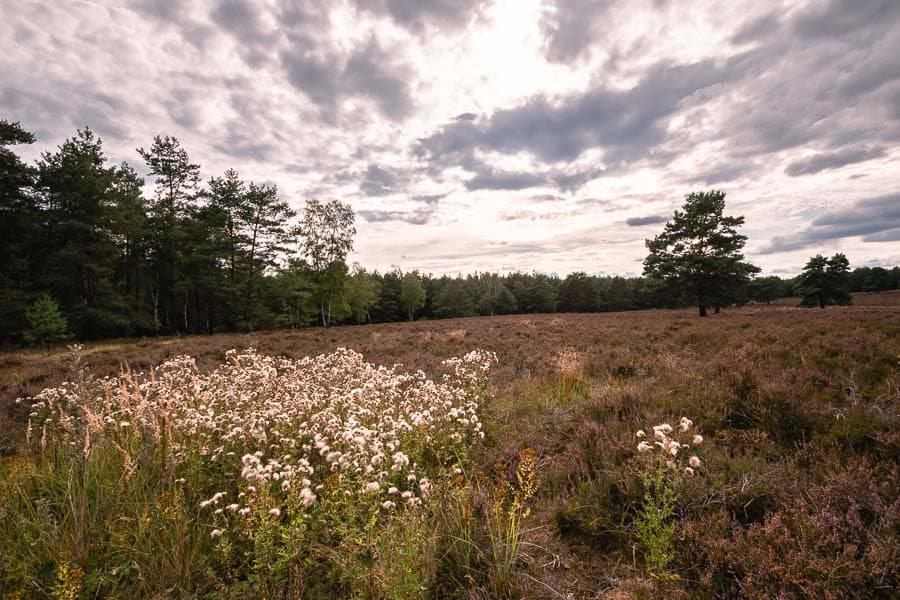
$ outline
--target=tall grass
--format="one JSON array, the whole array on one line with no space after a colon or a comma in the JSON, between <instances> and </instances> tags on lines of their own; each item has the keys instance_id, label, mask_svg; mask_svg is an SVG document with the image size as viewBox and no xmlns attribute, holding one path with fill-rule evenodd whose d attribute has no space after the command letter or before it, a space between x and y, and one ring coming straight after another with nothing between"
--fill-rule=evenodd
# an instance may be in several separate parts
<instances>
[{"instance_id":1,"label":"tall grass","mask_svg":"<svg viewBox=\"0 0 900 600\"><path fill-rule=\"evenodd\" d=\"M459 470L468 447L482 438L479 406L485 395L485 375L496 357L479 351L445 361L441 380L364 363L360 354L346 350L296 361L266 357L251 351L229 353L227 363L203 375L188 356L170 360L146 375L125 372L117 378L92 378L80 364L76 349L70 380L33 398L28 426L27 453L13 461L2 489L0 542L6 549L0 567L4 595L172 597L210 594L226 597L319 597L326 596L415 597L422 595L433 558L423 511L434 491Z\"/></svg>"}]
</instances>

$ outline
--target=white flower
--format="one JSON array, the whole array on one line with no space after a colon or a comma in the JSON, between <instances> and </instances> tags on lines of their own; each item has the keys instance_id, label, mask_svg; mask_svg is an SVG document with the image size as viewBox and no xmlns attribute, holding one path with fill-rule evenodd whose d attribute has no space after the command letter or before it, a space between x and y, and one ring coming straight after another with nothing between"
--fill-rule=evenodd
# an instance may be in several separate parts
<instances>
[{"instance_id":1,"label":"white flower","mask_svg":"<svg viewBox=\"0 0 900 600\"><path fill-rule=\"evenodd\" d=\"M641 441L637 446L637 450L642 453L648 451L652 449L652 446L645 441Z\"/></svg>"},{"instance_id":2,"label":"white flower","mask_svg":"<svg viewBox=\"0 0 900 600\"><path fill-rule=\"evenodd\" d=\"M376 492L380 489L380 485L377 481L373 481L366 484L364 488L364 492L369 493Z\"/></svg>"},{"instance_id":3,"label":"white flower","mask_svg":"<svg viewBox=\"0 0 900 600\"><path fill-rule=\"evenodd\" d=\"M693 424L691 420L686 417L682 417L680 420L679 427L680 431L684 432L688 431Z\"/></svg>"},{"instance_id":4,"label":"white flower","mask_svg":"<svg viewBox=\"0 0 900 600\"><path fill-rule=\"evenodd\" d=\"M636 434L637 439L641 439L645 437L646 435L646 433L642 430L638 430Z\"/></svg>"},{"instance_id":5,"label":"white flower","mask_svg":"<svg viewBox=\"0 0 900 600\"><path fill-rule=\"evenodd\" d=\"M701 465L701 461L698 457L694 455L689 458L689 465L692 467L697 468Z\"/></svg>"},{"instance_id":6,"label":"white flower","mask_svg":"<svg viewBox=\"0 0 900 600\"><path fill-rule=\"evenodd\" d=\"M695 472L694 471L691 467L686 467L684 470L685 475L690 476L694 476Z\"/></svg>"},{"instance_id":7,"label":"white flower","mask_svg":"<svg viewBox=\"0 0 900 600\"><path fill-rule=\"evenodd\" d=\"M395 508L396 504L392 501L388 500L382 503L383 508L387 509L388 510Z\"/></svg>"},{"instance_id":8,"label":"white flower","mask_svg":"<svg viewBox=\"0 0 900 600\"><path fill-rule=\"evenodd\" d=\"M210 532L210 536L214 538L218 538L222 536L223 532L221 529L214 529Z\"/></svg>"},{"instance_id":9,"label":"white flower","mask_svg":"<svg viewBox=\"0 0 900 600\"><path fill-rule=\"evenodd\" d=\"M307 487L301 490L300 495L304 505L307 508L314 504L317 498L315 494Z\"/></svg>"},{"instance_id":10,"label":"white flower","mask_svg":"<svg viewBox=\"0 0 900 600\"><path fill-rule=\"evenodd\" d=\"M270 515L274 517L278 517L281 515L281 511L278 507L274 507L268 511Z\"/></svg>"},{"instance_id":11,"label":"white flower","mask_svg":"<svg viewBox=\"0 0 900 600\"><path fill-rule=\"evenodd\" d=\"M697 434L693 436L692 442L694 445L698 445L702 443L704 439L702 435Z\"/></svg>"}]
</instances>

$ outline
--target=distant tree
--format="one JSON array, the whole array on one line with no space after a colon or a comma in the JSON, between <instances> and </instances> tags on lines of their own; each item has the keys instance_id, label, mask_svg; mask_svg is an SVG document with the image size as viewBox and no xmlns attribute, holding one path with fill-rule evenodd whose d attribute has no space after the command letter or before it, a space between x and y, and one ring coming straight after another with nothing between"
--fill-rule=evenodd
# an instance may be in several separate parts
<instances>
[{"instance_id":1,"label":"distant tree","mask_svg":"<svg viewBox=\"0 0 900 600\"><path fill-rule=\"evenodd\" d=\"M245 233L244 257L246 264L246 279L244 294L243 323L252 328L253 323L251 319L254 287L256 280L266 268L274 266L278 257L286 252L286 244L292 240L292 234L287 221L296 215L287 203L278 199L277 190L274 186L258 185L251 183L239 211L241 226Z\"/></svg>"},{"instance_id":2,"label":"distant tree","mask_svg":"<svg viewBox=\"0 0 900 600\"><path fill-rule=\"evenodd\" d=\"M864 285L871 272L871 268L867 267L858 267L853 269L849 275L850 292L860 292L864 290Z\"/></svg>"},{"instance_id":3,"label":"distant tree","mask_svg":"<svg viewBox=\"0 0 900 600\"><path fill-rule=\"evenodd\" d=\"M26 314L28 325L24 338L31 344L42 344L46 346L50 343L65 340L71 337L68 331L68 324L66 319L60 311L58 303L45 293L27 309Z\"/></svg>"},{"instance_id":4,"label":"distant tree","mask_svg":"<svg viewBox=\"0 0 900 600\"><path fill-rule=\"evenodd\" d=\"M409 321L413 321L414 313L424 307L426 298L426 292L418 275L414 272L407 272L401 280L400 299L402 307L407 311Z\"/></svg>"},{"instance_id":5,"label":"distant tree","mask_svg":"<svg viewBox=\"0 0 900 600\"><path fill-rule=\"evenodd\" d=\"M302 219L297 230L302 239L302 251L316 277L317 289L317 297L322 326L328 326L334 305L344 291L344 282L341 278L341 272L346 277L347 269L345 262L347 255L353 247L353 237L356 232L354 224L355 217L351 207L336 200L324 203L312 198L307 202ZM338 268L338 264L343 265L343 269Z\"/></svg>"},{"instance_id":6,"label":"distant tree","mask_svg":"<svg viewBox=\"0 0 900 600\"><path fill-rule=\"evenodd\" d=\"M881 267L873 267L864 282L862 287L863 291L876 292L876 293L891 289L891 279L890 272Z\"/></svg>"},{"instance_id":7,"label":"distant tree","mask_svg":"<svg viewBox=\"0 0 900 600\"><path fill-rule=\"evenodd\" d=\"M479 281L480 294L477 301L478 310L481 315L509 314L517 311L517 300L504 282L502 277L494 273L482 274Z\"/></svg>"},{"instance_id":8,"label":"distant tree","mask_svg":"<svg viewBox=\"0 0 900 600\"><path fill-rule=\"evenodd\" d=\"M828 305L849 305L853 301L850 292L849 261L844 254L838 253L829 259L819 255L812 257L805 266L797 281L797 290L802 299L801 306L818 306L822 308Z\"/></svg>"},{"instance_id":9,"label":"distant tree","mask_svg":"<svg viewBox=\"0 0 900 600\"><path fill-rule=\"evenodd\" d=\"M523 299L523 311L534 314L547 313L551 313L557 311L557 296L560 283L559 278L534 273L525 287Z\"/></svg>"},{"instance_id":10,"label":"distant tree","mask_svg":"<svg viewBox=\"0 0 900 600\"><path fill-rule=\"evenodd\" d=\"M708 306L721 306L731 301L736 291L748 281L760 269L745 261L740 251L746 242L746 237L737 233L737 228L745 222L743 217L723 216L726 193L714 190L707 192L694 192L688 195L681 211L676 210L661 234L645 243L650 252L644 262L644 274L663 281L698 306L700 317L706 316Z\"/></svg>"},{"instance_id":11,"label":"distant tree","mask_svg":"<svg viewBox=\"0 0 900 600\"><path fill-rule=\"evenodd\" d=\"M199 179L199 165L190 162L188 153L174 137L156 135L149 151L142 148L137 150L148 166L149 172L155 179L155 197L150 209L149 235L153 280L150 291L156 329L167 328L173 332L179 329L176 318L176 312L182 312L187 322L188 297L179 302L176 296L179 288L185 292L188 287L182 284L183 275L179 261L183 255L178 247L185 238L183 225L190 209L197 200Z\"/></svg>"},{"instance_id":12,"label":"distant tree","mask_svg":"<svg viewBox=\"0 0 900 600\"><path fill-rule=\"evenodd\" d=\"M776 276L769 276L754 279L750 285L750 298L755 301L769 304L774 300L788 296L790 292L789 288L782 279Z\"/></svg>"},{"instance_id":13,"label":"distant tree","mask_svg":"<svg viewBox=\"0 0 900 600\"><path fill-rule=\"evenodd\" d=\"M435 296L433 300L433 309L435 317L442 318L475 316L475 297L469 281L461 277L450 278L445 276L440 278L436 283L435 290Z\"/></svg>"},{"instance_id":14,"label":"distant tree","mask_svg":"<svg viewBox=\"0 0 900 600\"><path fill-rule=\"evenodd\" d=\"M279 305L276 311L276 324L282 327L297 328L306 326L316 322L318 315L318 307L316 299L316 287L313 280L314 275L304 260L291 260L287 266L278 271L274 278L274 282Z\"/></svg>"},{"instance_id":15,"label":"distant tree","mask_svg":"<svg viewBox=\"0 0 900 600\"><path fill-rule=\"evenodd\" d=\"M405 319L404 311L401 301L401 290L402 274L396 270L382 274L374 273L372 278L376 281L379 291L377 302L370 310L373 321L380 322L396 322Z\"/></svg>"},{"instance_id":16,"label":"distant tree","mask_svg":"<svg viewBox=\"0 0 900 600\"><path fill-rule=\"evenodd\" d=\"M351 274L347 282L347 299L352 315L357 323L372 323L370 310L376 305L380 291L380 286L377 280L365 271L358 263L354 263Z\"/></svg>"},{"instance_id":17,"label":"distant tree","mask_svg":"<svg viewBox=\"0 0 900 600\"><path fill-rule=\"evenodd\" d=\"M120 251L116 243L119 233L115 228L121 224L116 217L124 194L134 193L132 187L134 174L127 168L107 167L101 139L85 128L61 144L56 152L44 152L38 164L37 191L40 197L42 246L39 253L41 263L39 285L40 291L51 290L79 339L128 334L130 326L129 304L123 290L115 285L117 269L120 265Z\"/></svg>"},{"instance_id":18,"label":"distant tree","mask_svg":"<svg viewBox=\"0 0 900 600\"><path fill-rule=\"evenodd\" d=\"M28 306L29 289L33 287L36 273L35 260L41 256L34 246L40 242L38 209L33 191L35 173L33 168L22 162L8 146L34 143L34 134L23 129L18 123L0 119L0 339L11 339L21 334L26 325L25 312Z\"/></svg>"},{"instance_id":19,"label":"distant tree","mask_svg":"<svg viewBox=\"0 0 900 600\"><path fill-rule=\"evenodd\" d=\"M558 295L558 309L562 312L590 312L597 311L598 289L596 280L583 272L576 272L567 276L560 284Z\"/></svg>"}]
</instances>

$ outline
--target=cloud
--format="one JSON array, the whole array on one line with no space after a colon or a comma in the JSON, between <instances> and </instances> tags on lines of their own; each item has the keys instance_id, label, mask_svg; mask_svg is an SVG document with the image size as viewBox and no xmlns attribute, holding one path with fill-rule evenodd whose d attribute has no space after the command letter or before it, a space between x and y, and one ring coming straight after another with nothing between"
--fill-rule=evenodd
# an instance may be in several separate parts
<instances>
[{"instance_id":1,"label":"cloud","mask_svg":"<svg viewBox=\"0 0 900 600\"><path fill-rule=\"evenodd\" d=\"M479 121L464 121L447 124L431 135L418 141L416 152L432 161L443 164L458 164L475 149L511 154L526 152L544 162L574 161L589 149L602 148L604 165L617 166L649 157L653 149L665 139L668 120L678 109L685 98L728 77L727 71L710 61L683 65L664 62L649 68L638 84L625 91L600 85L582 94L576 94L555 100L542 96L535 97L516 107L497 111L487 118Z\"/></svg>"},{"instance_id":2,"label":"cloud","mask_svg":"<svg viewBox=\"0 0 900 600\"><path fill-rule=\"evenodd\" d=\"M793 236L775 236L766 247L759 251L760 254L771 254L801 249L818 244L830 242L845 238L862 236L862 241L871 242L894 241L896 231L900 229L900 192L862 199L845 208L828 212L814 219L808 227Z\"/></svg>"},{"instance_id":3,"label":"cloud","mask_svg":"<svg viewBox=\"0 0 900 600\"><path fill-rule=\"evenodd\" d=\"M323 117L328 121L334 121L338 108L338 102L345 97L365 98L371 101L383 116L391 120L399 121L410 115L414 107L410 89L413 72L407 65L397 60L397 56L387 51L373 36L364 46L357 47L342 65L339 56L331 55L321 57L304 49L302 44L281 53L281 61L286 71L288 81L304 94L321 109Z\"/></svg>"},{"instance_id":4,"label":"cloud","mask_svg":"<svg viewBox=\"0 0 900 600\"><path fill-rule=\"evenodd\" d=\"M380 196L392 194L397 190L399 183L398 176L394 173L388 171L374 164L370 164L365 173L365 178L360 184L360 190L368 196Z\"/></svg>"},{"instance_id":5,"label":"cloud","mask_svg":"<svg viewBox=\"0 0 900 600\"><path fill-rule=\"evenodd\" d=\"M747 158L740 159L734 158L729 162L719 164L694 176L687 178L687 181L691 183L702 183L710 186L730 182L736 180L757 168L753 161Z\"/></svg>"},{"instance_id":6,"label":"cloud","mask_svg":"<svg viewBox=\"0 0 900 600\"><path fill-rule=\"evenodd\" d=\"M357 5L362 9L380 15L388 16L398 24L421 34L429 26L454 29L465 26L469 21L478 16L481 0L357 0Z\"/></svg>"},{"instance_id":7,"label":"cloud","mask_svg":"<svg viewBox=\"0 0 900 600\"><path fill-rule=\"evenodd\" d=\"M441 200L449 195L449 192L444 194L422 195L417 195L412 197L412 201L421 202L427 205L435 205Z\"/></svg>"},{"instance_id":8,"label":"cloud","mask_svg":"<svg viewBox=\"0 0 900 600\"><path fill-rule=\"evenodd\" d=\"M794 24L795 33L807 38L832 38L852 34L862 29L869 30L873 23L888 23L900 16L900 5L894 0L830 0L826 2L812 3L808 9L799 15Z\"/></svg>"},{"instance_id":9,"label":"cloud","mask_svg":"<svg viewBox=\"0 0 900 600\"><path fill-rule=\"evenodd\" d=\"M543 175L526 172L514 172L493 170L488 168L465 182L466 189L470 191L477 190L519 190L546 185L547 180Z\"/></svg>"},{"instance_id":10,"label":"cloud","mask_svg":"<svg viewBox=\"0 0 900 600\"><path fill-rule=\"evenodd\" d=\"M776 32L781 27L781 22L775 14L767 14L752 20L743 25L736 34L731 37L731 43L738 45L757 42Z\"/></svg>"},{"instance_id":11,"label":"cloud","mask_svg":"<svg viewBox=\"0 0 900 600\"><path fill-rule=\"evenodd\" d=\"M634 217L626 219L626 224L631 227L636 227L664 223L668 221L668 217L659 215L648 215L650 216L638 217Z\"/></svg>"},{"instance_id":12,"label":"cloud","mask_svg":"<svg viewBox=\"0 0 900 600\"><path fill-rule=\"evenodd\" d=\"M849 148L831 153L820 153L802 160L796 161L788 165L785 170L786 174L792 177L815 174L824 170L840 168L847 165L854 164L885 156L887 153L884 147L878 146L876 147L867 147Z\"/></svg>"},{"instance_id":13,"label":"cloud","mask_svg":"<svg viewBox=\"0 0 900 600\"><path fill-rule=\"evenodd\" d=\"M548 60L555 62L570 62L580 57L590 46L596 38L594 30L597 22L605 17L609 8L614 4L614 0L557 0L554 6L554 11L548 13L543 24L546 44L546 53Z\"/></svg>"},{"instance_id":14,"label":"cloud","mask_svg":"<svg viewBox=\"0 0 900 600\"><path fill-rule=\"evenodd\" d=\"M412 211L394 211L372 210L359 210L355 213L366 222L373 223L397 221L404 222L415 225L423 225L428 223L431 219L433 215L433 209L417 209Z\"/></svg>"}]
</instances>

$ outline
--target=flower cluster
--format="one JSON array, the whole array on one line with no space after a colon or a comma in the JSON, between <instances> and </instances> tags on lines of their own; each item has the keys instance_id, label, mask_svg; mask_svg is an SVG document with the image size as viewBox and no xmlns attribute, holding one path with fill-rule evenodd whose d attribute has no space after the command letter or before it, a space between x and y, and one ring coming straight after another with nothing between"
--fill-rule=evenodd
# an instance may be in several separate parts
<instances>
[{"instance_id":1,"label":"flower cluster","mask_svg":"<svg viewBox=\"0 0 900 600\"><path fill-rule=\"evenodd\" d=\"M652 438L643 430L637 430L636 437L640 440L637 446L637 450L642 453L647 453L656 450L670 468L677 468L678 464L676 460L681 452L689 450L692 446L696 446L704 442L701 434L691 433L693 422L686 417L681 417L678 425L674 428L668 423L659 424L652 427ZM689 476L693 476L701 465L701 460L695 455L690 455L684 468L684 473Z\"/></svg>"},{"instance_id":2,"label":"flower cluster","mask_svg":"<svg viewBox=\"0 0 900 600\"><path fill-rule=\"evenodd\" d=\"M556 363L557 369L561 376L571 378L577 378L582 375L584 359L583 353L579 352L572 347L566 347L559 351L556 357Z\"/></svg>"},{"instance_id":3,"label":"flower cluster","mask_svg":"<svg viewBox=\"0 0 900 600\"><path fill-rule=\"evenodd\" d=\"M330 354L293 360L263 356L252 350L227 352L227 362L208 374L200 373L191 357L176 357L146 375L130 375L62 385L36 395L29 421L29 440L42 448L58 442L87 457L98 439L110 443L128 456L136 438L143 446L164 447L174 473L183 465L201 465L204 471L226 476L223 485L199 504L218 515L245 517L263 511L276 518L288 507L312 508L323 489L346 496L370 498L386 509L419 506L428 496L433 474L418 463L427 447L432 466L436 457L450 464L460 445L484 436L478 412L488 370L496 360L494 353L477 350L444 362L445 373L440 380L428 379L422 371L410 373L365 362L359 353L342 348Z\"/></svg>"}]
</instances>

